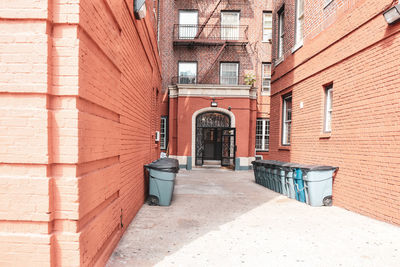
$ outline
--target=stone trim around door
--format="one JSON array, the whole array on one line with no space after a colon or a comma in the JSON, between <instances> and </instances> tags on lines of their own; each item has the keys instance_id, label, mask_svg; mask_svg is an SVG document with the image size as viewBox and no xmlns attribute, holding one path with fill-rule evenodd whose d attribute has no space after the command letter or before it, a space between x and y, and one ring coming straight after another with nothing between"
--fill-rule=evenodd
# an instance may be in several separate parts
<instances>
[{"instance_id":1,"label":"stone trim around door","mask_svg":"<svg viewBox=\"0 0 400 267\"><path fill-rule=\"evenodd\" d=\"M192 151L191 155L192 161L192 167L195 167L196 155L196 145L195 147L196 141L196 117L200 114L206 112L219 112L227 115L230 116L231 124L230 128L235 128L236 123L235 120L235 115L230 111L226 109L215 107L208 107L201 109L194 112L192 116L192 146L191 144Z\"/></svg>"}]
</instances>

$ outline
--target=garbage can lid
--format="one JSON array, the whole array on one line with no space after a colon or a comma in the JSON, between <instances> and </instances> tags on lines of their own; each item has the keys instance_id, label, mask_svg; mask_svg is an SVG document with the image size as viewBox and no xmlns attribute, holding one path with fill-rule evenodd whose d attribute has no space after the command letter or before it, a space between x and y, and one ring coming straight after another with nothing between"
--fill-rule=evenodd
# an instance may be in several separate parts
<instances>
[{"instance_id":1,"label":"garbage can lid","mask_svg":"<svg viewBox=\"0 0 400 267\"><path fill-rule=\"evenodd\" d=\"M157 160L156 160L149 164L145 165L146 168L152 169L160 171L169 172L178 173L179 169L179 162L177 159L169 158L161 158Z\"/></svg>"}]
</instances>

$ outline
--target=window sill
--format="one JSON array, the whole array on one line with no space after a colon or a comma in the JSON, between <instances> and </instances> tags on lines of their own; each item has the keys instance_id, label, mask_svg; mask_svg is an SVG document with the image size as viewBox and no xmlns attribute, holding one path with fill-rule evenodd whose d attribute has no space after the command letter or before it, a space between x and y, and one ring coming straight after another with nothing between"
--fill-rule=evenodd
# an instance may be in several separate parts
<instances>
[{"instance_id":1,"label":"window sill","mask_svg":"<svg viewBox=\"0 0 400 267\"><path fill-rule=\"evenodd\" d=\"M298 50L303 46L303 41L300 42L296 44L295 45L292 49L292 54L296 52Z\"/></svg>"},{"instance_id":2,"label":"window sill","mask_svg":"<svg viewBox=\"0 0 400 267\"><path fill-rule=\"evenodd\" d=\"M324 9L328 7L333 1L334 0L331 0L327 2L326 3L324 6Z\"/></svg>"},{"instance_id":3,"label":"window sill","mask_svg":"<svg viewBox=\"0 0 400 267\"><path fill-rule=\"evenodd\" d=\"M277 66L284 61L284 56L281 57L276 60L275 61L274 66L275 64L275 68Z\"/></svg>"},{"instance_id":4,"label":"window sill","mask_svg":"<svg viewBox=\"0 0 400 267\"><path fill-rule=\"evenodd\" d=\"M268 92L261 91L261 96L270 96L270 93Z\"/></svg>"},{"instance_id":5,"label":"window sill","mask_svg":"<svg viewBox=\"0 0 400 267\"><path fill-rule=\"evenodd\" d=\"M285 146L281 145L278 147L278 150L286 151L290 151L291 149L290 145Z\"/></svg>"},{"instance_id":6,"label":"window sill","mask_svg":"<svg viewBox=\"0 0 400 267\"><path fill-rule=\"evenodd\" d=\"M256 153L264 153L269 152L269 150L256 150Z\"/></svg>"},{"instance_id":7,"label":"window sill","mask_svg":"<svg viewBox=\"0 0 400 267\"><path fill-rule=\"evenodd\" d=\"M331 136L331 132L324 132L326 133L321 133L319 137L319 139L329 139Z\"/></svg>"}]
</instances>

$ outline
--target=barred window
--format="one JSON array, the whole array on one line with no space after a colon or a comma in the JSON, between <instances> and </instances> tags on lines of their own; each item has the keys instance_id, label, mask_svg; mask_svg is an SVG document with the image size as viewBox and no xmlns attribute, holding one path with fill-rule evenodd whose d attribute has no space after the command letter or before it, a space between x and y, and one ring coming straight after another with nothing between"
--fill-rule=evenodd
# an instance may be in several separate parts
<instances>
[{"instance_id":1,"label":"barred window","mask_svg":"<svg viewBox=\"0 0 400 267\"><path fill-rule=\"evenodd\" d=\"M167 118L168 117L164 116L162 117L161 118L160 136L160 148L162 149L166 149L167 145Z\"/></svg>"}]
</instances>

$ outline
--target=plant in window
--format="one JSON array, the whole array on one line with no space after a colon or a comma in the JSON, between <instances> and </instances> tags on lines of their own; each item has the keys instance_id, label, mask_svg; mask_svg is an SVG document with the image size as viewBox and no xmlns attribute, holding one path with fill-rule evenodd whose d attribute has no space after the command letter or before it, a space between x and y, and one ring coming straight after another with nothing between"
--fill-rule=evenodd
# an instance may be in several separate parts
<instances>
[{"instance_id":1,"label":"plant in window","mask_svg":"<svg viewBox=\"0 0 400 267\"><path fill-rule=\"evenodd\" d=\"M245 73L244 80L245 84L248 85L252 86L253 87L256 81L255 75L252 73L247 73L246 75Z\"/></svg>"}]
</instances>

